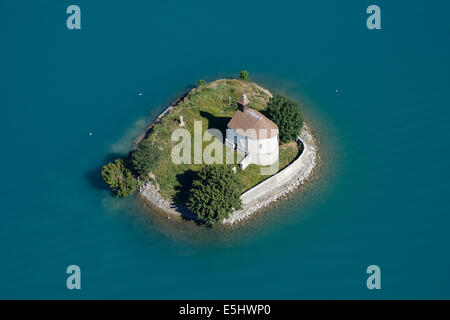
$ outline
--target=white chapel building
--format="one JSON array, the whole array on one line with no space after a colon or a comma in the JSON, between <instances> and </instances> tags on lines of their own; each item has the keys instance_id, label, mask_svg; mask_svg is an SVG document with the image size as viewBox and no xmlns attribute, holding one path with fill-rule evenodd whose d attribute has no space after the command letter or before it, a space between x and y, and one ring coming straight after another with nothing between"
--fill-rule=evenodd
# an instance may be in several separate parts
<instances>
[{"instance_id":1,"label":"white chapel building","mask_svg":"<svg viewBox=\"0 0 450 320\"><path fill-rule=\"evenodd\" d=\"M245 156L239 164L243 170L250 164L255 164L265 166L270 165L278 161L279 151L278 133L279 133L278 127L275 123L259 112L249 107L250 102L244 92L238 103L238 109L228 124L226 134L225 145L230 148Z\"/></svg>"}]
</instances>

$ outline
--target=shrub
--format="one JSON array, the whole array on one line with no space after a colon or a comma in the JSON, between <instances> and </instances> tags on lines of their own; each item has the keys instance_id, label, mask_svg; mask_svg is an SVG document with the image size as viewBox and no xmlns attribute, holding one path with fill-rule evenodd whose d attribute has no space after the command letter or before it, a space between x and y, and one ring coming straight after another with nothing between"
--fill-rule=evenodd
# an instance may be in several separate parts
<instances>
[{"instance_id":1,"label":"shrub","mask_svg":"<svg viewBox=\"0 0 450 320\"><path fill-rule=\"evenodd\" d=\"M198 173L198 178L193 181L188 202L189 209L197 215L202 220L209 224L213 224L227 218L233 209L241 209L241 190L243 186L237 175L233 172L229 166L209 165L201 169Z\"/></svg>"},{"instance_id":2,"label":"shrub","mask_svg":"<svg viewBox=\"0 0 450 320\"><path fill-rule=\"evenodd\" d=\"M268 117L278 125L279 129L279 137L281 142L286 143L296 139L300 133L303 125L303 116L298 103L292 100L277 94L270 99L270 100L267 106L266 113Z\"/></svg>"},{"instance_id":3,"label":"shrub","mask_svg":"<svg viewBox=\"0 0 450 320\"><path fill-rule=\"evenodd\" d=\"M203 86L205 83L205 81L203 80L199 80L199 86Z\"/></svg>"},{"instance_id":4,"label":"shrub","mask_svg":"<svg viewBox=\"0 0 450 320\"><path fill-rule=\"evenodd\" d=\"M118 197L126 197L132 194L137 188L139 184L128 168L124 164L124 160L120 158L103 166L102 171L102 176L104 180L110 187Z\"/></svg>"},{"instance_id":5,"label":"shrub","mask_svg":"<svg viewBox=\"0 0 450 320\"><path fill-rule=\"evenodd\" d=\"M249 74L246 70L242 70L239 75L239 79L247 82L250 82L251 80L249 76Z\"/></svg>"},{"instance_id":6,"label":"shrub","mask_svg":"<svg viewBox=\"0 0 450 320\"><path fill-rule=\"evenodd\" d=\"M137 147L131 154L131 162L134 168L138 174L142 177L146 177L151 171L157 167L161 158L161 153L157 146L150 141L151 140L146 139L140 143Z\"/></svg>"}]
</instances>

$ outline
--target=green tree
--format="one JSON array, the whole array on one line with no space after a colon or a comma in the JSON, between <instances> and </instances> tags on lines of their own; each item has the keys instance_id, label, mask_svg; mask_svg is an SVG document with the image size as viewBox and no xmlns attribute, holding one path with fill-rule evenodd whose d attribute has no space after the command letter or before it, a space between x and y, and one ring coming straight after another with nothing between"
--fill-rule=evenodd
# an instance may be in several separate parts
<instances>
[{"instance_id":1,"label":"green tree","mask_svg":"<svg viewBox=\"0 0 450 320\"><path fill-rule=\"evenodd\" d=\"M205 81L201 79L200 81L199 79L199 86L201 86L205 85L206 82Z\"/></svg>"},{"instance_id":2,"label":"green tree","mask_svg":"<svg viewBox=\"0 0 450 320\"><path fill-rule=\"evenodd\" d=\"M251 80L249 76L249 74L246 70L242 70L239 75L239 79L247 82L250 82Z\"/></svg>"},{"instance_id":3,"label":"green tree","mask_svg":"<svg viewBox=\"0 0 450 320\"><path fill-rule=\"evenodd\" d=\"M279 137L281 142L286 143L296 139L300 133L304 122L302 113L299 106L297 102L277 94L270 99L270 100L267 106L266 111L266 115L279 126Z\"/></svg>"},{"instance_id":4,"label":"green tree","mask_svg":"<svg viewBox=\"0 0 450 320\"><path fill-rule=\"evenodd\" d=\"M157 146L150 141L151 140L146 139L140 143L137 147L131 154L131 162L134 168L138 174L142 177L146 177L151 170L155 169L158 165L161 158L161 153Z\"/></svg>"},{"instance_id":5,"label":"green tree","mask_svg":"<svg viewBox=\"0 0 450 320\"><path fill-rule=\"evenodd\" d=\"M126 197L132 194L137 188L139 184L138 180L133 176L130 170L126 167L122 158L119 158L114 161L107 164L102 168L102 176L104 180L110 187L115 193L119 197Z\"/></svg>"},{"instance_id":6,"label":"green tree","mask_svg":"<svg viewBox=\"0 0 450 320\"><path fill-rule=\"evenodd\" d=\"M241 201L240 197L243 186L237 175L233 172L229 166L217 165L209 165L202 168L198 173L198 178L193 181L189 199L187 204L190 210L196 214L197 216L208 224L213 224L227 218L233 209L237 210L241 208Z\"/></svg>"}]
</instances>

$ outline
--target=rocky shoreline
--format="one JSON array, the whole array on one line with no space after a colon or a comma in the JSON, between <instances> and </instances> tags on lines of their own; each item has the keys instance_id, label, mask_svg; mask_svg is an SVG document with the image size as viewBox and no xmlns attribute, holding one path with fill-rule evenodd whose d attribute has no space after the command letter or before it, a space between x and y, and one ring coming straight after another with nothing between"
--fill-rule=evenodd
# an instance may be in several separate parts
<instances>
[{"instance_id":1,"label":"rocky shoreline","mask_svg":"<svg viewBox=\"0 0 450 320\"><path fill-rule=\"evenodd\" d=\"M229 218L225 219L221 224L230 225L243 221L281 198L294 191L301 185L306 183L310 178L316 166L317 150L317 145L310 129L305 125L296 141L303 146L303 150L294 162L274 175L242 194L241 197L243 205L242 209L231 213ZM197 220L195 215L184 205L177 204L169 201L162 196L157 187L150 181L148 181L138 189L139 198L152 208L171 217L192 220ZM188 92L173 103L159 115L156 119L145 131L142 135L137 138L135 144L137 144L150 133L154 125L158 123L169 114L172 109L188 95ZM259 87L271 96L270 92L266 89Z\"/></svg>"}]
</instances>

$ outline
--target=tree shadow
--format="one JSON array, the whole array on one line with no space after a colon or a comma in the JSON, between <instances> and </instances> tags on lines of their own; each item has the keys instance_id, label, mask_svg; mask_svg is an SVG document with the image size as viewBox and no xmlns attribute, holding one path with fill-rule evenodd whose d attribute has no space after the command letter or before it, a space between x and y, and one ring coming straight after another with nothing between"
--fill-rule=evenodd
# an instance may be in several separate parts
<instances>
[{"instance_id":1,"label":"tree shadow","mask_svg":"<svg viewBox=\"0 0 450 320\"><path fill-rule=\"evenodd\" d=\"M197 215L190 210L187 206L188 201L190 196L190 191L193 185L193 181L198 179L198 172L190 169L186 171L175 176L179 183L179 185L175 187L176 193L173 198L177 211L180 212L183 219L188 221L192 221L199 225L205 224L199 219L198 219Z\"/></svg>"},{"instance_id":2,"label":"tree shadow","mask_svg":"<svg viewBox=\"0 0 450 320\"><path fill-rule=\"evenodd\" d=\"M266 109L262 110L259 110L259 112L269 119L271 119L271 118L268 113Z\"/></svg>"},{"instance_id":3,"label":"tree shadow","mask_svg":"<svg viewBox=\"0 0 450 320\"><path fill-rule=\"evenodd\" d=\"M231 117L217 117L208 112L202 111L200 111L200 116L204 117L204 118L208 119L208 129L216 129L220 131L222 135L222 142L225 137L226 137L226 133L227 125L231 119Z\"/></svg>"},{"instance_id":4,"label":"tree shadow","mask_svg":"<svg viewBox=\"0 0 450 320\"><path fill-rule=\"evenodd\" d=\"M193 181L198 178L198 173L195 171L191 169L187 170L182 173L176 175L176 178L179 184L179 185L174 188L176 192L173 199L177 203L187 203L188 200L190 195L190 191L192 187Z\"/></svg>"}]
</instances>

